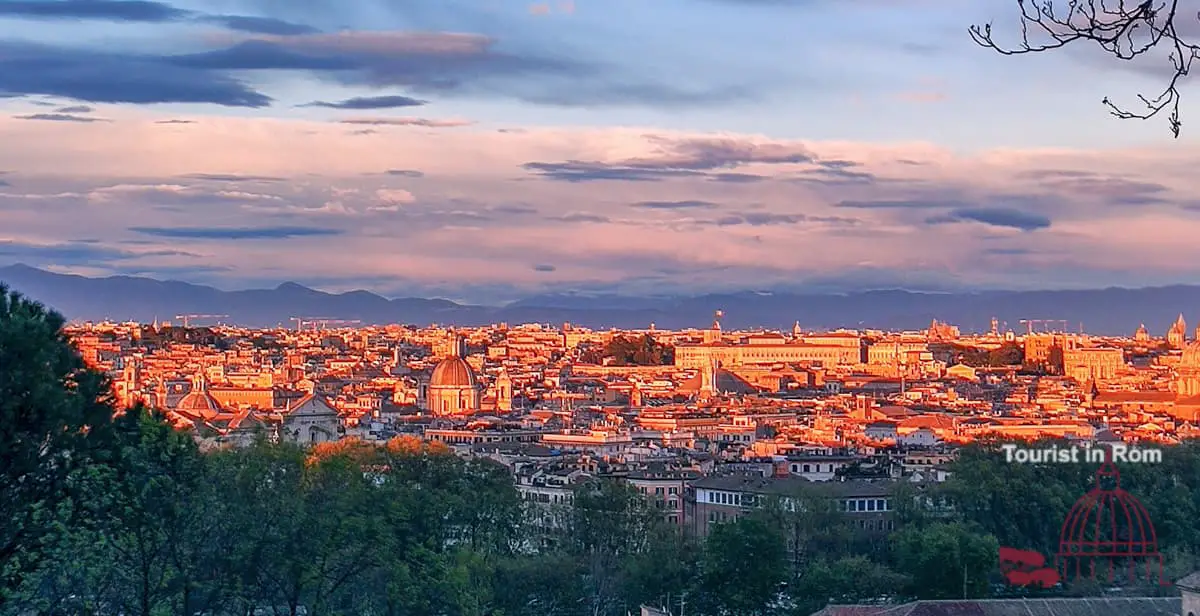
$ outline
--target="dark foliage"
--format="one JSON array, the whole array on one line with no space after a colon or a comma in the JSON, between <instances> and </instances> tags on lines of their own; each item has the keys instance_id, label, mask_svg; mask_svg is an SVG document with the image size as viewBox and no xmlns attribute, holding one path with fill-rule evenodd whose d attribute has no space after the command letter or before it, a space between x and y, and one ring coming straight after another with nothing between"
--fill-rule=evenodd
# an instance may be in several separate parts
<instances>
[{"instance_id":1,"label":"dark foliage","mask_svg":"<svg viewBox=\"0 0 1200 616\"><path fill-rule=\"evenodd\" d=\"M602 364L607 360L618 366L643 366L670 365L674 363L674 347L657 342L650 334L645 334L640 337L628 336L616 336L602 348L590 347L581 351L580 360L585 363Z\"/></svg>"}]
</instances>

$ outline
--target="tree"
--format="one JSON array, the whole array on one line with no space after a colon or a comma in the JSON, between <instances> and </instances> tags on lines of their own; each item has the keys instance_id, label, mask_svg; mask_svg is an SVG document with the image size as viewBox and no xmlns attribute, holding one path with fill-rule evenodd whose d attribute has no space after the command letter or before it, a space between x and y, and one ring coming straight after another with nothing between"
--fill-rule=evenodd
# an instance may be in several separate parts
<instances>
[{"instance_id":1,"label":"tree","mask_svg":"<svg viewBox=\"0 0 1200 616\"><path fill-rule=\"evenodd\" d=\"M581 348L579 360L584 363L602 364L605 359L611 359L613 364L620 366L637 366L668 365L674 363L674 350L672 346L660 343L652 335L644 334L640 337L616 336L602 348L590 347Z\"/></svg>"},{"instance_id":2,"label":"tree","mask_svg":"<svg viewBox=\"0 0 1200 616\"><path fill-rule=\"evenodd\" d=\"M969 26L969 32L976 43L1005 55L1015 55L1051 51L1081 41L1090 41L1097 44L1105 53L1119 60L1131 61L1144 57L1153 51L1164 51L1172 73L1166 85L1156 96L1138 95L1141 110L1130 111L1105 97L1102 102L1115 117L1123 119L1149 119L1166 111L1170 129L1175 138L1179 137L1181 126L1179 107L1181 96L1178 90L1181 80L1188 75L1193 61L1200 56L1200 45L1191 41L1186 30L1181 34L1178 23L1187 20L1200 20L1200 15L1180 13L1180 0L1016 0L1021 13L1021 42L1015 47L1004 47L993 41L992 24Z\"/></svg>"},{"instance_id":3,"label":"tree","mask_svg":"<svg viewBox=\"0 0 1200 616\"><path fill-rule=\"evenodd\" d=\"M986 596L989 588L989 574L997 568L999 545L994 536L972 533L963 524L939 522L923 528L911 527L896 533L894 540L895 559L898 570L911 580L908 590L909 594L924 599L948 599Z\"/></svg>"},{"instance_id":4,"label":"tree","mask_svg":"<svg viewBox=\"0 0 1200 616\"><path fill-rule=\"evenodd\" d=\"M765 614L778 599L787 579L788 571L785 538L765 520L757 516L748 516L712 527L708 537L699 582L699 602L711 614L723 616L727 615L750 616Z\"/></svg>"},{"instance_id":5,"label":"tree","mask_svg":"<svg viewBox=\"0 0 1200 616\"><path fill-rule=\"evenodd\" d=\"M892 571L886 567L863 556L852 556L830 561L822 560L811 563L791 589L791 596L796 605L795 613L804 615L811 614L829 603L852 604L884 598L894 598L897 591L909 584L903 576Z\"/></svg>"},{"instance_id":6,"label":"tree","mask_svg":"<svg viewBox=\"0 0 1200 616\"><path fill-rule=\"evenodd\" d=\"M128 614L151 616L165 609L184 611L193 605L193 594L200 587L206 566L207 530L218 531L212 524L219 518L218 512L208 510L207 505L216 503L205 499L203 460L190 434L177 431L162 418L137 407L127 411L119 417L115 425L118 445L109 491L113 503L100 522L107 533L113 558L111 566L121 592L112 594L112 603Z\"/></svg>"},{"instance_id":7,"label":"tree","mask_svg":"<svg viewBox=\"0 0 1200 616\"><path fill-rule=\"evenodd\" d=\"M0 453L0 521L0 606L44 560L53 527L70 524L80 510L77 490L85 483L71 479L85 471L91 461L104 462L105 442L115 405L109 384L102 373L88 369L63 332L64 317L0 285Z\"/></svg>"}]
</instances>

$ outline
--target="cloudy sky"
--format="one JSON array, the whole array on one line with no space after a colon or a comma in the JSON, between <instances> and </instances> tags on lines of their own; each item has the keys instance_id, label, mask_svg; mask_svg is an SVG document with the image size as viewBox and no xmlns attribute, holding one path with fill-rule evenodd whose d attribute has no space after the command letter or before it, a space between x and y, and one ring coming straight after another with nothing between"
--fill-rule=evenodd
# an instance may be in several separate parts
<instances>
[{"instance_id":1,"label":"cloudy sky","mask_svg":"<svg viewBox=\"0 0 1200 616\"><path fill-rule=\"evenodd\" d=\"M1200 175L1194 171L1200 139L1187 120L1200 117L1200 95L1183 101L1184 137L1172 140L1164 120L1118 121L1099 102L1128 102L1162 84L1162 64L1112 62L1087 48L1026 57L1004 57L973 45L966 26L992 21L999 41L1017 41L1016 0L556 0L534 4L520 0L0 0L0 265L17 262L81 275L144 275L238 288L273 286L288 280L323 288L498 302L533 293L575 290L637 294L792 288L1051 288L1200 283Z\"/></svg>"}]
</instances>

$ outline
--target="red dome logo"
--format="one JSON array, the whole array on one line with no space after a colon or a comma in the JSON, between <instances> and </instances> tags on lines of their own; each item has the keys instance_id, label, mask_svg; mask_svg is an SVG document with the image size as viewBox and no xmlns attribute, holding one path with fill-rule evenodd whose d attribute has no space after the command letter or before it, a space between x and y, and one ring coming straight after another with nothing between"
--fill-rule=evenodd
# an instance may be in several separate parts
<instances>
[{"instance_id":1,"label":"red dome logo","mask_svg":"<svg viewBox=\"0 0 1200 616\"><path fill-rule=\"evenodd\" d=\"M1131 582L1156 579L1159 585L1170 585L1163 575L1163 558L1159 551L1156 532L1148 512L1138 499L1121 488L1119 474L1110 453L1095 475L1095 486L1074 504L1062 525L1054 567L1046 567L1046 559L1037 552L1002 547L999 553L1001 570L1011 585L1049 588L1064 581L1086 579L1113 582L1121 576Z\"/></svg>"}]
</instances>

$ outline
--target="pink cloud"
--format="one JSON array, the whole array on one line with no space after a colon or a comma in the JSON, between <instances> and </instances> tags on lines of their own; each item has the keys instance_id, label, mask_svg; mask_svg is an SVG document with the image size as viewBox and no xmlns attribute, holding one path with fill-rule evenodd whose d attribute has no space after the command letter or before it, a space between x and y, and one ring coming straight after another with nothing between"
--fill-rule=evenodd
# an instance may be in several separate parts
<instances>
[{"instance_id":1,"label":"pink cloud","mask_svg":"<svg viewBox=\"0 0 1200 616\"><path fill-rule=\"evenodd\" d=\"M1200 214L1191 210L1200 181L1186 171L1197 153L1192 146L1123 151L1013 150L961 153L924 143L894 144L792 141L737 134L708 135L646 129L534 128L503 132L471 126L452 131L406 129L403 140L381 135L349 135L331 123L200 116L187 125L160 125L158 116L113 113L115 122L65 125L0 119L0 139L23 147L0 149L0 164L10 184L0 196L0 223L10 235L48 244L84 240L135 246L146 255L129 259L145 269L200 263L187 255L154 254L157 249L187 245L187 252L205 255L203 264L252 278L383 277L428 283L537 285L657 280L659 285L773 284L871 267L911 271L979 285L1019 287L1065 284L1061 268L1075 268L1078 284L1130 284L1105 273L1154 269L1191 277L1186 265L1200 258ZM323 229L324 234L283 240L164 239L131 229L202 226L221 229L266 226ZM233 176L282 177L284 182L238 183ZM555 271L535 271L532 264L548 264ZM658 202L658 208L634 207L639 202ZM387 175L389 168L421 172ZM1030 225L1041 216L1049 225Z\"/></svg>"}]
</instances>

